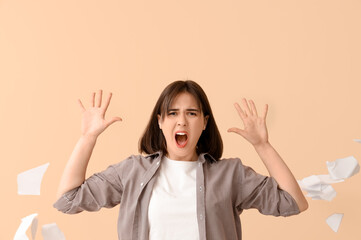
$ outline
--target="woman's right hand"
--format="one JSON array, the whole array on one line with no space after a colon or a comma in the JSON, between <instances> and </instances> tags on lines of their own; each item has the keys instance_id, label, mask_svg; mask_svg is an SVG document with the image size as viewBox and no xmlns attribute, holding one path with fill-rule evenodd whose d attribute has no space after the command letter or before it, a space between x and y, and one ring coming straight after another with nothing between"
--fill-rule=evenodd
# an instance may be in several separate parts
<instances>
[{"instance_id":1,"label":"woman's right hand","mask_svg":"<svg viewBox=\"0 0 361 240\"><path fill-rule=\"evenodd\" d=\"M97 138L108 126L117 121L122 121L121 117L113 117L107 121L105 118L105 114L110 102L113 93L109 93L108 97L105 103L102 104L102 90L98 90L98 93L93 92L92 97L89 108L85 109L80 99L78 99L82 112L81 132L82 136L89 137L93 137Z\"/></svg>"}]
</instances>

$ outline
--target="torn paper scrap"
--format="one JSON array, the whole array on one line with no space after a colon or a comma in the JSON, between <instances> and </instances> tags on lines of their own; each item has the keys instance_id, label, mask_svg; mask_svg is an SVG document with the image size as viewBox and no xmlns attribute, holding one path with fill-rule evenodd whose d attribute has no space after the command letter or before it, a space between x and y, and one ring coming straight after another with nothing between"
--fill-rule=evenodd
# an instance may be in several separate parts
<instances>
[{"instance_id":1,"label":"torn paper scrap","mask_svg":"<svg viewBox=\"0 0 361 240\"><path fill-rule=\"evenodd\" d=\"M338 159L332 162L326 162L329 173L332 179L345 179L350 177L354 175L359 172L360 168L358 162L353 156L349 156L349 157Z\"/></svg>"},{"instance_id":2,"label":"torn paper scrap","mask_svg":"<svg viewBox=\"0 0 361 240\"><path fill-rule=\"evenodd\" d=\"M361 139L352 139L356 142L361 143Z\"/></svg>"},{"instance_id":3,"label":"torn paper scrap","mask_svg":"<svg viewBox=\"0 0 361 240\"><path fill-rule=\"evenodd\" d=\"M326 175L317 175L317 176L323 184L329 184L342 182L345 180L343 179L334 179L328 174Z\"/></svg>"},{"instance_id":4,"label":"torn paper scrap","mask_svg":"<svg viewBox=\"0 0 361 240\"><path fill-rule=\"evenodd\" d=\"M337 213L333 214L326 219L326 222L334 232L337 232L339 228L340 224L344 214L340 213Z\"/></svg>"},{"instance_id":5,"label":"torn paper scrap","mask_svg":"<svg viewBox=\"0 0 361 240\"><path fill-rule=\"evenodd\" d=\"M43 176L49 165L49 163L45 164L18 174L17 178L18 188L18 194L21 195L40 195L40 189L41 183Z\"/></svg>"},{"instance_id":6,"label":"torn paper scrap","mask_svg":"<svg viewBox=\"0 0 361 240\"><path fill-rule=\"evenodd\" d=\"M35 213L21 219L22 222L21 223L14 237L14 240L29 240L29 239L26 234L26 232L30 226L31 224L31 228L32 238L34 240L36 235L37 227L38 223L37 216L39 214Z\"/></svg>"},{"instance_id":7,"label":"torn paper scrap","mask_svg":"<svg viewBox=\"0 0 361 240\"><path fill-rule=\"evenodd\" d=\"M345 180L341 179L336 179L338 180L333 179L328 175L312 175L310 176L305 178L299 181L302 189L308 191L320 191L322 190L324 185L328 185L334 183L342 182Z\"/></svg>"},{"instance_id":8,"label":"torn paper scrap","mask_svg":"<svg viewBox=\"0 0 361 240\"><path fill-rule=\"evenodd\" d=\"M65 236L64 235L58 227L56 223L50 223L52 224L47 224L42 226L42 232L43 240L65 240Z\"/></svg>"},{"instance_id":9,"label":"torn paper scrap","mask_svg":"<svg viewBox=\"0 0 361 240\"><path fill-rule=\"evenodd\" d=\"M321 191L308 191L308 193L306 196L310 197L314 200L323 200L332 201L336 196L336 192L332 186L330 185L323 185L321 189Z\"/></svg>"},{"instance_id":10,"label":"torn paper scrap","mask_svg":"<svg viewBox=\"0 0 361 240\"><path fill-rule=\"evenodd\" d=\"M334 180L328 175L312 175L310 176L305 178L297 181L299 185L302 190L307 191L308 194L306 196L310 197L314 200L324 200L331 201L335 196L336 198L336 192L333 187L328 183L332 183L341 182L344 180Z\"/></svg>"}]
</instances>

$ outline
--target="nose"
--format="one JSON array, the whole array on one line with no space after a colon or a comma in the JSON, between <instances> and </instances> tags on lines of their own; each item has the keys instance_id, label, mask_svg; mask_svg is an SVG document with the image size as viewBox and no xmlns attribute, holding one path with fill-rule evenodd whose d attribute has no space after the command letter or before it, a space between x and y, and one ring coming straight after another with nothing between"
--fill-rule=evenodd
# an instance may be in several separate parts
<instances>
[{"instance_id":1,"label":"nose","mask_svg":"<svg viewBox=\"0 0 361 240\"><path fill-rule=\"evenodd\" d=\"M180 126L185 126L187 125L187 121L185 115L183 114L179 114L178 120L177 121L177 125Z\"/></svg>"}]
</instances>

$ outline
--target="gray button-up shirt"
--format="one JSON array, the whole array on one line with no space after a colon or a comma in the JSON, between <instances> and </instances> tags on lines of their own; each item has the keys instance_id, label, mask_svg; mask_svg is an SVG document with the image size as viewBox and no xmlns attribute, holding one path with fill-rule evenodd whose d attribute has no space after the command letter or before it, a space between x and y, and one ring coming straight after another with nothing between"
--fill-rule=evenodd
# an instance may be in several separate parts
<instances>
[{"instance_id":1,"label":"gray button-up shirt","mask_svg":"<svg viewBox=\"0 0 361 240\"><path fill-rule=\"evenodd\" d=\"M224 239L231 240L242 239L241 232L241 224L239 215L244 209L255 208L263 214L278 216L288 216L300 213L298 207L290 194L279 188L274 178L261 175L257 173L251 168L243 165L239 158L232 158L215 161L208 153L202 153L199 157L196 174L197 200L197 217L200 240L211 239L220 240ZM148 223L148 207L157 171L162 159L162 151L147 156L133 155L118 163L110 166L105 170L91 176L79 187L71 190L66 193L54 203L54 207L65 213L71 214L78 213L84 210L89 211L97 211L103 207L110 208L119 204L118 235L118 240L144 240L148 239L149 228Z\"/></svg>"}]
</instances>

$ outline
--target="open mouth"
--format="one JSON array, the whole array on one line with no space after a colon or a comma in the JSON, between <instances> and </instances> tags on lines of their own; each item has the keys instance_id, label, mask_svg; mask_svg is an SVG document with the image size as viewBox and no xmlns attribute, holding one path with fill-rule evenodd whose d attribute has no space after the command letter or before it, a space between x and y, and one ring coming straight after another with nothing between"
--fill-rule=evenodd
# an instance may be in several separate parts
<instances>
[{"instance_id":1,"label":"open mouth","mask_svg":"<svg viewBox=\"0 0 361 240\"><path fill-rule=\"evenodd\" d=\"M176 143L179 148L184 148L186 145L188 141L188 137L186 132L182 131L178 131L177 133L176 131L175 137Z\"/></svg>"}]
</instances>

